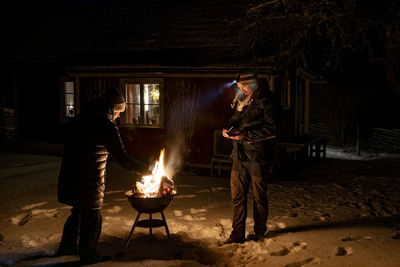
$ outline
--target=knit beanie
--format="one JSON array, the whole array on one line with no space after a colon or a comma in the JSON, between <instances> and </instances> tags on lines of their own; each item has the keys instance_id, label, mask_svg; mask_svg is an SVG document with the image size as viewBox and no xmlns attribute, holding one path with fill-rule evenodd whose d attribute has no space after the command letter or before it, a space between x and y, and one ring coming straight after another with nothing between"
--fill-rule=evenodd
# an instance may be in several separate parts
<instances>
[{"instance_id":1,"label":"knit beanie","mask_svg":"<svg viewBox=\"0 0 400 267\"><path fill-rule=\"evenodd\" d=\"M109 103L113 106L114 112L124 112L125 110L125 100L123 96L120 91L116 88L111 88L109 89L108 89L105 95L105 97Z\"/></svg>"}]
</instances>

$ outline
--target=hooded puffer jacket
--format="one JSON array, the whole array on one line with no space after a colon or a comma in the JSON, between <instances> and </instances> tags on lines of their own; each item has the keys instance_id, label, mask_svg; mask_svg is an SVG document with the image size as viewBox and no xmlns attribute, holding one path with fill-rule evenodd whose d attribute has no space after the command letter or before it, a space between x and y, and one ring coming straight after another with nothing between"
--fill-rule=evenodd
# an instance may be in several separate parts
<instances>
[{"instance_id":1,"label":"hooded puffer jacket","mask_svg":"<svg viewBox=\"0 0 400 267\"><path fill-rule=\"evenodd\" d=\"M101 209L103 205L105 186L106 165L109 153L123 167L129 170L144 170L145 164L128 155L122 143L118 129L112 121L112 109L104 102L98 101L89 108L90 112L84 112L76 117L66 125L64 141L64 153L58 181L58 198L59 202L84 209Z\"/></svg>"},{"instance_id":2,"label":"hooded puffer jacket","mask_svg":"<svg viewBox=\"0 0 400 267\"><path fill-rule=\"evenodd\" d=\"M278 128L281 112L281 108L277 96L269 90L262 91L258 90L254 92L251 102L241 111L237 111L236 106L234 106L234 113L229 122L230 126L238 130L244 135L242 139L238 141L233 141L233 146L232 159L247 162L267 162L272 161L276 142L275 136Z\"/></svg>"}]
</instances>

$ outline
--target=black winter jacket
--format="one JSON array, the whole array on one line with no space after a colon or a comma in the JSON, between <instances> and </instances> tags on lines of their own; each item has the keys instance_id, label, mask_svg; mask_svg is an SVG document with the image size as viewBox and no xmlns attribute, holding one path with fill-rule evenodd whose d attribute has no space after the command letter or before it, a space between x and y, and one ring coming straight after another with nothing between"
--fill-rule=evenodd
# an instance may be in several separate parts
<instances>
[{"instance_id":1,"label":"black winter jacket","mask_svg":"<svg viewBox=\"0 0 400 267\"><path fill-rule=\"evenodd\" d=\"M240 131L244 136L240 141L233 141L232 159L249 162L264 162L272 160L276 142L275 136L278 128L281 111L281 107L275 94L268 90L264 92L256 91L250 104L245 107L242 111L238 112L235 105L234 108L234 113L230 120L230 126ZM271 139L266 138L271 137Z\"/></svg>"},{"instance_id":2,"label":"black winter jacket","mask_svg":"<svg viewBox=\"0 0 400 267\"><path fill-rule=\"evenodd\" d=\"M97 103L100 107L93 108L91 112L83 113L75 118L66 125L64 141L64 152L59 176L58 187L58 198L59 202L84 209L101 209L103 205L105 186L105 180L106 166L109 152L120 165L129 170L142 169L144 164L128 155L122 143L118 129L112 121L111 113L112 109L103 107L104 103Z\"/></svg>"}]
</instances>

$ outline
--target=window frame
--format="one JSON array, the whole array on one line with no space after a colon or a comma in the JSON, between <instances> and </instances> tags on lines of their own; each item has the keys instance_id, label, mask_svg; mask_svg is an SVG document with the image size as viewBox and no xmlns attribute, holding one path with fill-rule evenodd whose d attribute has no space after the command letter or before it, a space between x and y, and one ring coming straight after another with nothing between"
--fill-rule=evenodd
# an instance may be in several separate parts
<instances>
[{"instance_id":1,"label":"window frame","mask_svg":"<svg viewBox=\"0 0 400 267\"><path fill-rule=\"evenodd\" d=\"M75 81L71 80L66 80L68 81L64 81L64 116L67 120L73 118L77 115L76 112L76 88ZM72 83L72 92L67 92L67 83ZM72 104L67 103L67 95L72 95ZM67 107L72 107L73 113L72 115L67 113Z\"/></svg>"},{"instance_id":2,"label":"window frame","mask_svg":"<svg viewBox=\"0 0 400 267\"><path fill-rule=\"evenodd\" d=\"M122 127L145 128L158 129L164 129L164 79L160 78L129 78L127 79L120 79L120 89L125 98L126 102L126 109L122 114L121 112L120 125ZM126 84L140 84L140 88L141 96L140 94L141 102L139 103L140 107L140 112L143 117L144 104L143 97L142 93L144 89L144 84L159 84L159 89L160 93L159 100L159 125L140 124L130 123L126 122L126 116L128 108L128 105L135 105L135 103L128 103L126 96Z\"/></svg>"},{"instance_id":3,"label":"window frame","mask_svg":"<svg viewBox=\"0 0 400 267\"><path fill-rule=\"evenodd\" d=\"M60 95L59 93L60 112L59 114L61 123L66 123L79 114L79 109L78 102L79 104L78 89L78 80L73 77L64 76L60 76L59 81ZM66 108L68 106L66 102L66 94L67 96L66 87L66 83L67 83L72 81L73 85L73 93L68 93L72 95L73 95L73 99L74 115L70 117L67 113Z\"/></svg>"}]
</instances>

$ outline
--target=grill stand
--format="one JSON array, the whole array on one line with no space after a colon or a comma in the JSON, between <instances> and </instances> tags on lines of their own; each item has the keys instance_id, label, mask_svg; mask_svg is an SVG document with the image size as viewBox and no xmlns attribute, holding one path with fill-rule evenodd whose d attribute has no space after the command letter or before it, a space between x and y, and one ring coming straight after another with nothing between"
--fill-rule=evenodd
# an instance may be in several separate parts
<instances>
[{"instance_id":1,"label":"grill stand","mask_svg":"<svg viewBox=\"0 0 400 267\"><path fill-rule=\"evenodd\" d=\"M132 235L136 227L149 228L149 234L151 239L152 235L152 229L155 228L162 227L164 226L166 231L170 246L175 259L180 259L182 258L180 253L176 252L176 250L169 231L163 211L158 211L161 213L162 219L163 220L157 219L152 219L152 214L154 213L148 213L149 215L149 219L147 220L139 220L142 213L143 212L138 212L138 214L133 225L129 235L125 243L123 250L120 255L122 257L124 254L129 244Z\"/></svg>"}]
</instances>

